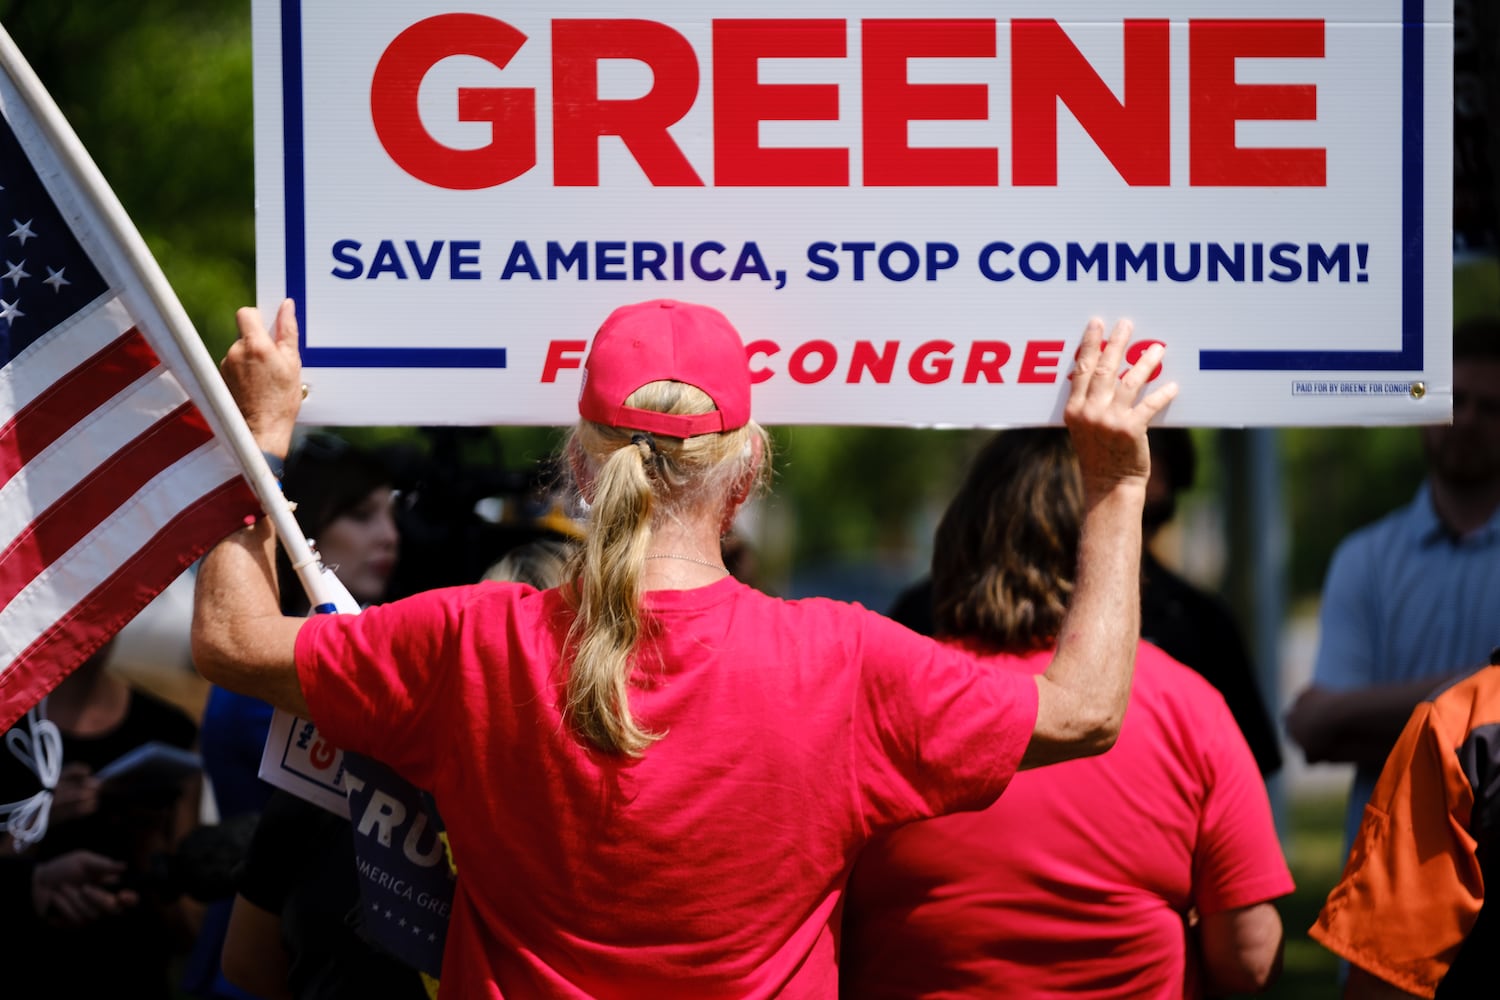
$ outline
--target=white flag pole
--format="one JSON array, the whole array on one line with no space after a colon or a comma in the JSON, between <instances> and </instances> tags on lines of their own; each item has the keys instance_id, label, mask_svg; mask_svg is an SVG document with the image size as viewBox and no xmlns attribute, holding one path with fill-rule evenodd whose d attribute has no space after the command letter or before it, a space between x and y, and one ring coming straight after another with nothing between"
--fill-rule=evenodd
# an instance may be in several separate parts
<instances>
[{"instance_id":1,"label":"white flag pole","mask_svg":"<svg viewBox=\"0 0 1500 1000\"><path fill-rule=\"evenodd\" d=\"M271 520L313 606L332 604L335 599L322 577L317 557L297 524L291 508L195 328L141 236L80 140L6 31L0 25L0 66L10 77L34 119L74 181L91 204L121 257L136 273L166 331L179 349L193 384L184 387L205 406L222 442L236 459L265 512Z\"/></svg>"}]
</instances>

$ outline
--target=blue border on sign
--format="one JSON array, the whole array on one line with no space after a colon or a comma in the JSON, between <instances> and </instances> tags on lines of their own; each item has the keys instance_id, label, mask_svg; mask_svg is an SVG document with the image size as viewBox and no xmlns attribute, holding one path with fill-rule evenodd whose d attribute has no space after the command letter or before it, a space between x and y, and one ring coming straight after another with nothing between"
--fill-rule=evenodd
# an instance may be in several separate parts
<instances>
[{"instance_id":1,"label":"blue border on sign","mask_svg":"<svg viewBox=\"0 0 1500 1000\"><path fill-rule=\"evenodd\" d=\"M1424 0L1403 0L1402 67L1402 210L1401 349L1394 351L1202 350L1199 355L1200 371L1420 371L1424 368L1423 305L1424 288L1423 143L1424 62Z\"/></svg>"},{"instance_id":2,"label":"blue border on sign","mask_svg":"<svg viewBox=\"0 0 1500 1000\"><path fill-rule=\"evenodd\" d=\"M285 258L287 295L297 304L299 328L299 344L303 364L309 367L342 368L402 368L497 369L507 367L506 348L404 348L310 347L307 342L307 297L305 237L304 143L301 17L301 0L283 0L281 18L285 224Z\"/></svg>"},{"instance_id":3,"label":"blue border on sign","mask_svg":"<svg viewBox=\"0 0 1500 1000\"><path fill-rule=\"evenodd\" d=\"M1421 371L1424 365L1424 237L1423 198L1424 0L1402 0L1402 209L1401 348L1395 351L1305 350L1200 350L1200 371ZM309 367L378 368L506 368L506 348L316 348L307 345L302 59L301 0L282 0L281 29L282 59L286 292L297 303L302 360Z\"/></svg>"}]
</instances>

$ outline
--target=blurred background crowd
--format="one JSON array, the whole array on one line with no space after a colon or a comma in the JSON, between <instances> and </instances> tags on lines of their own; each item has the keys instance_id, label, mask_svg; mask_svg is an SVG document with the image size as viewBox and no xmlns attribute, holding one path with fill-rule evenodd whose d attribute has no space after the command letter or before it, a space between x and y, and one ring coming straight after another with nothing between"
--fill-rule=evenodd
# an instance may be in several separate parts
<instances>
[{"instance_id":1,"label":"blurred background crowd","mask_svg":"<svg viewBox=\"0 0 1500 1000\"><path fill-rule=\"evenodd\" d=\"M1352 767L1307 761L1285 734L1283 715L1313 674L1322 587L1333 551L1349 533L1410 501L1426 470L1418 428L1193 429L1196 470L1176 484L1175 504L1150 542L1159 564L1223 601L1238 624L1276 742L1261 763L1298 892L1282 903L1288 938L1285 972L1273 996L1329 996L1336 960L1305 935L1344 862L1343 816ZM0 0L0 18L73 124L144 236L216 358L233 338L233 308L254 298L254 198L252 168L250 4L170 0L54 2ZM982 431L832 427L775 427L779 469L772 493L747 509L731 542L736 574L775 595L830 595L886 611L928 569L936 524L970 460L990 435ZM314 442L349 442L379 454L387 467L402 555L391 564L386 597L475 579L523 541L568 534L568 512L554 492L557 431L544 428L339 428ZM1500 111L1500 15L1485 0L1455 0L1454 191L1454 320L1500 313L1500 152L1491 118ZM109 668L201 722L208 692L187 657L192 581L184 576L123 632L110 651Z\"/></svg>"}]
</instances>

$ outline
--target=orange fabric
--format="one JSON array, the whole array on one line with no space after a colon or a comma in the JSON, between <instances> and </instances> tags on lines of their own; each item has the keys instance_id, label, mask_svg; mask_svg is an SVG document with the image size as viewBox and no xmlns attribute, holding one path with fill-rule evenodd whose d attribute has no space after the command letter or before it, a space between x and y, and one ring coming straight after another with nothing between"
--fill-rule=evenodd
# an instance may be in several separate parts
<instances>
[{"instance_id":1,"label":"orange fabric","mask_svg":"<svg viewBox=\"0 0 1500 1000\"><path fill-rule=\"evenodd\" d=\"M1363 819L1340 883L1333 890L1310 933L1315 940L1352 963L1408 992L1432 998L1476 919L1483 902L1484 886L1469 825L1475 797L1458 752L1478 726L1500 724L1500 667L1486 667L1418 706L1387 760Z\"/></svg>"}]
</instances>

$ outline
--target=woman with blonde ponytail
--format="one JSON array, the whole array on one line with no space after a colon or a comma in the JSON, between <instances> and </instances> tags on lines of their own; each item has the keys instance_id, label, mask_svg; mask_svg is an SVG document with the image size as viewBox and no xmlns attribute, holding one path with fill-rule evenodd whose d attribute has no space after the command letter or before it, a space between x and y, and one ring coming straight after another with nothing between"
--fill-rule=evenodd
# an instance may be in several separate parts
<instances>
[{"instance_id":1,"label":"woman with blonde ponytail","mask_svg":"<svg viewBox=\"0 0 1500 1000\"><path fill-rule=\"evenodd\" d=\"M651 567L653 582L689 584L726 575L718 538L727 531L734 512L760 477L770 440L753 421L738 429L679 438L622 429L587 420L575 430L569 449L592 512L586 544L574 561L577 615L571 631L572 655L568 682L568 708L578 731L602 749L638 755L661 735L642 730L632 718L628 697L632 657L641 629L640 593L650 560L674 560L688 565ZM641 386L625 398L627 407L664 416L705 414L715 411L714 400L697 387L666 379ZM710 524L717 513L717 534L687 531L684 526ZM670 540L673 551L650 554Z\"/></svg>"},{"instance_id":2,"label":"woman with blonde ponytail","mask_svg":"<svg viewBox=\"0 0 1500 1000\"><path fill-rule=\"evenodd\" d=\"M1097 319L1084 332L1065 407L1085 490L1076 585L1049 667L1036 677L986 669L973 654L923 638L861 607L828 600L779 601L731 577L719 546L741 504L764 482L769 451L765 434L750 418L750 374L741 337L720 312L701 305L659 299L616 309L591 342L567 456L590 512L587 539L558 589L492 582L426 593L351 616L285 619L276 611L272 528L263 520L220 543L199 569L194 658L209 679L312 718L334 744L381 759L433 794L462 867L447 935L442 990L461 997L836 997L836 917L851 863L870 836L903 823L991 804L1018 770L1104 751L1119 732L1137 643L1141 514L1149 462L1144 428L1177 392L1173 384L1142 394L1163 352L1154 346L1125 368L1129 324L1118 325L1106 344ZM276 454L289 441L301 396L295 312L285 304L269 332L249 309L222 369L261 447Z\"/></svg>"}]
</instances>

